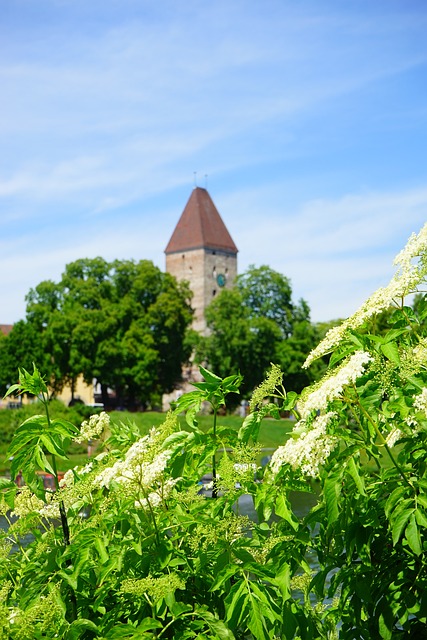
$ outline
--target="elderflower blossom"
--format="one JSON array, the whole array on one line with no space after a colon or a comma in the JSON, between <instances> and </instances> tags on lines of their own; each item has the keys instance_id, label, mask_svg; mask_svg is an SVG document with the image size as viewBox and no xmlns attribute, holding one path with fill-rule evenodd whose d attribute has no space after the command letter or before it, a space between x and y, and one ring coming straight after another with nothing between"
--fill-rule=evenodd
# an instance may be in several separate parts
<instances>
[{"instance_id":1,"label":"elderflower blossom","mask_svg":"<svg viewBox=\"0 0 427 640\"><path fill-rule=\"evenodd\" d=\"M107 467L94 479L96 483L109 489L113 481L119 484L135 483L145 488L151 487L154 483L160 479L171 455L171 451L162 451L157 454L157 440L159 433L156 429L152 429L149 434L141 438L130 447L125 456L124 460L117 460L111 467Z\"/></svg>"},{"instance_id":2,"label":"elderflower blossom","mask_svg":"<svg viewBox=\"0 0 427 640\"><path fill-rule=\"evenodd\" d=\"M183 478L179 477L177 478L171 478L159 486L158 490L150 492L148 496L139 499L135 501L135 508L156 508L161 506L162 502L168 498L177 482Z\"/></svg>"},{"instance_id":3,"label":"elderflower blossom","mask_svg":"<svg viewBox=\"0 0 427 640\"><path fill-rule=\"evenodd\" d=\"M329 423L336 415L333 411L326 414L317 416L313 422L311 429L300 431L301 427L305 425L302 420L295 425L292 434L298 435L297 439L290 438L285 445L278 448L273 454L270 462L270 466L273 474L277 474L283 464L289 464L293 470L300 469L302 474L314 477L318 476L320 467L322 466L338 443L338 438L327 434L326 428Z\"/></svg>"},{"instance_id":4,"label":"elderflower blossom","mask_svg":"<svg viewBox=\"0 0 427 640\"><path fill-rule=\"evenodd\" d=\"M418 234L412 234L405 247L395 258L394 263L399 268L386 287L381 287L368 298L354 314L338 326L331 328L327 333L325 337L314 350L312 350L304 363L302 368L307 368L316 359L328 353L342 341L349 329L356 329L373 316L388 308L394 303L417 290L418 285L424 280L427 274L427 261L425 255L427 251L427 222ZM418 264L414 264L413 260L417 257L421 258Z\"/></svg>"},{"instance_id":5,"label":"elderflower blossom","mask_svg":"<svg viewBox=\"0 0 427 640\"><path fill-rule=\"evenodd\" d=\"M385 444L390 448L391 448L395 445L397 441L401 439L404 435L400 428L394 427L387 436L385 440Z\"/></svg>"},{"instance_id":6,"label":"elderflower blossom","mask_svg":"<svg viewBox=\"0 0 427 640\"><path fill-rule=\"evenodd\" d=\"M331 401L340 396L345 386L353 382L364 373L365 366L372 360L372 356L368 353L363 351L357 351L341 365L337 369L334 373L323 378L318 385L314 386L313 390L305 395L303 394L298 404L298 408L300 415L304 418L308 417L313 410L324 410Z\"/></svg>"},{"instance_id":7,"label":"elderflower blossom","mask_svg":"<svg viewBox=\"0 0 427 640\"><path fill-rule=\"evenodd\" d=\"M414 402L413 404L415 409L419 411L424 413L427 418L427 387L423 387L421 393L414 398Z\"/></svg>"},{"instance_id":8,"label":"elderflower blossom","mask_svg":"<svg viewBox=\"0 0 427 640\"><path fill-rule=\"evenodd\" d=\"M263 403L265 398L273 394L278 386L282 384L283 377L283 373L278 365L272 364L271 369L267 375L266 379L254 390L250 402L250 412L254 411L257 407L260 408Z\"/></svg>"},{"instance_id":9,"label":"elderflower blossom","mask_svg":"<svg viewBox=\"0 0 427 640\"><path fill-rule=\"evenodd\" d=\"M11 514L18 517L23 517L31 514L38 513L46 504L34 494L31 491L28 486L24 486L15 497L14 510Z\"/></svg>"},{"instance_id":10,"label":"elderflower blossom","mask_svg":"<svg viewBox=\"0 0 427 640\"><path fill-rule=\"evenodd\" d=\"M80 443L91 440L96 439L100 436L105 429L107 429L110 423L110 418L108 414L104 410L100 414L92 415L88 421L86 420L82 422L80 430L80 434L74 438L75 443Z\"/></svg>"},{"instance_id":11,"label":"elderflower blossom","mask_svg":"<svg viewBox=\"0 0 427 640\"><path fill-rule=\"evenodd\" d=\"M155 577L150 575L145 578L140 579L130 578L123 580L121 584L120 591L123 593L141 597L146 594L157 601L163 598L169 594L174 593L176 589L185 590L185 581L175 573L169 573L159 577Z\"/></svg>"}]
</instances>

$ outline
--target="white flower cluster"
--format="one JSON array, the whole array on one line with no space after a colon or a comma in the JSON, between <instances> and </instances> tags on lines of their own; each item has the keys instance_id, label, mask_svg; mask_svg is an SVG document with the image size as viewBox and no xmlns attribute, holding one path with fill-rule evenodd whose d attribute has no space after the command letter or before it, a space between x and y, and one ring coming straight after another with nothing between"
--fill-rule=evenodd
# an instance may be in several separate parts
<instances>
[{"instance_id":1,"label":"white flower cluster","mask_svg":"<svg viewBox=\"0 0 427 640\"><path fill-rule=\"evenodd\" d=\"M399 439L403 437L403 433L399 428L395 427L394 427L387 436L385 441L386 445L390 448L392 448Z\"/></svg>"},{"instance_id":2,"label":"white flower cluster","mask_svg":"<svg viewBox=\"0 0 427 640\"><path fill-rule=\"evenodd\" d=\"M135 508L142 508L146 509L150 506L152 508L156 508L160 506L162 502L168 498L177 482L183 478L169 478L159 487L157 491L151 491L147 497L142 497L135 501Z\"/></svg>"},{"instance_id":3,"label":"white flower cluster","mask_svg":"<svg viewBox=\"0 0 427 640\"><path fill-rule=\"evenodd\" d=\"M235 463L233 466L234 470L239 474L243 475L251 471L254 473L257 471L257 465L254 463Z\"/></svg>"},{"instance_id":4,"label":"white flower cluster","mask_svg":"<svg viewBox=\"0 0 427 640\"><path fill-rule=\"evenodd\" d=\"M319 384L315 385L312 391L302 395L298 405L298 410L302 418L307 418L313 410L322 410L326 409L329 402L340 396L345 386L352 382L362 375L367 364L372 360L372 356L368 353L360 350L356 352L340 366L337 369L332 375L328 375L321 380Z\"/></svg>"},{"instance_id":5,"label":"white flower cluster","mask_svg":"<svg viewBox=\"0 0 427 640\"><path fill-rule=\"evenodd\" d=\"M100 436L105 429L107 429L110 423L110 418L108 414L104 411L99 414L92 415L88 421L87 420L82 422L80 430L80 434L74 438L75 443L80 443L91 440L96 439Z\"/></svg>"},{"instance_id":6,"label":"white flower cluster","mask_svg":"<svg viewBox=\"0 0 427 640\"><path fill-rule=\"evenodd\" d=\"M424 413L427 418L427 388L425 387L424 387L419 395L417 395L414 399L413 405L415 409L419 411Z\"/></svg>"},{"instance_id":7,"label":"white flower cluster","mask_svg":"<svg viewBox=\"0 0 427 640\"><path fill-rule=\"evenodd\" d=\"M118 460L110 467L106 467L95 479L95 483L105 487L110 488L112 482L123 484L133 483L146 489L152 487L156 481L160 479L171 455L171 451L165 451L157 452L158 445L157 440L159 433L156 429L152 429L149 434L141 438L130 447L123 460Z\"/></svg>"},{"instance_id":8,"label":"white flower cluster","mask_svg":"<svg viewBox=\"0 0 427 640\"><path fill-rule=\"evenodd\" d=\"M69 487L74 485L75 479L75 473L79 476L87 474L91 472L93 468L93 463L89 461L84 467L80 468L77 466L74 467L74 469L70 469L65 472L63 478L59 482L59 488Z\"/></svg>"},{"instance_id":9,"label":"white flower cluster","mask_svg":"<svg viewBox=\"0 0 427 640\"><path fill-rule=\"evenodd\" d=\"M23 517L32 513L38 513L46 504L34 494L31 491L28 486L23 486L19 492L15 495L14 510L11 514L19 517Z\"/></svg>"},{"instance_id":10,"label":"white flower cluster","mask_svg":"<svg viewBox=\"0 0 427 640\"><path fill-rule=\"evenodd\" d=\"M277 474L283 464L289 464L294 470L300 469L303 474L312 477L318 476L320 467L322 466L338 443L338 438L334 436L328 435L326 430L329 423L336 415L333 411L317 417L316 417L309 430L300 429L305 426L303 421L297 422L291 435L297 436L295 440L292 436L285 445L278 448L274 453L270 462L270 467L274 475Z\"/></svg>"},{"instance_id":11,"label":"white flower cluster","mask_svg":"<svg viewBox=\"0 0 427 640\"><path fill-rule=\"evenodd\" d=\"M14 510L11 514L18 517L24 517L30 514L37 514L44 518L60 518L59 505L54 500L54 494L47 492L46 495L46 502L45 502L32 493L28 486L24 486L15 497Z\"/></svg>"},{"instance_id":12,"label":"white flower cluster","mask_svg":"<svg viewBox=\"0 0 427 640\"><path fill-rule=\"evenodd\" d=\"M342 341L348 329L355 329L361 326L365 321L389 307L395 302L416 291L418 286L425 278L427 274L427 262L426 258L427 248L427 222L418 235L412 234L405 247L394 260L394 264L398 266L398 270L386 287L379 288L376 292L367 299L357 311L340 325L329 330L325 337L309 355L303 365L305 369L316 359L328 353ZM413 263L414 259L420 257L418 264Z\"/></svg>"}]
</instances>

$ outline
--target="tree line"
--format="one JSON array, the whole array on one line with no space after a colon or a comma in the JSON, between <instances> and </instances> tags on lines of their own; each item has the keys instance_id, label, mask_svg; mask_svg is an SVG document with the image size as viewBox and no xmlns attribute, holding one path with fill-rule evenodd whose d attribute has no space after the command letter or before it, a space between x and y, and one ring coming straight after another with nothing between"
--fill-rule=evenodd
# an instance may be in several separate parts
<instances>
[{"instance_id":1,"label":"tree line","mask_svg":"<svg viewBox=\"0 0 427 640\"><path fill-rule=\"evenodd\" d=\"M16 382L18 366L31 370L34 362L46 376L55 395L68 385L73 391L80 375L87 384L99 383L104 404L109 405L108 389L113 390L117 405L129 408L142 408L159 404L162 394L172 391L181 379L182 367L191 360L208 366L222 377L232 370L241 372L244 381L241 391L244 396L260 383L271 362L279 364L285 373L284 381L287 388L300 391L319 371L306 372L300 368L308 353L317 343L324 332L310 320L310 310L306 301L293 302L290 279L266 266L252 266L236 279L235 288L223 290L205 311L210 334L206 336L197 335L192 329L191 292L188 283L177 281L171 274L163 272L150 261L117 260L110 262L98 257L94 259L81 259L67 265L59 282L43 281L26 295L26 318L15 324L9 335L0 337L0 390L4 395L9 385Z\"/></svg>"}]
</instances>

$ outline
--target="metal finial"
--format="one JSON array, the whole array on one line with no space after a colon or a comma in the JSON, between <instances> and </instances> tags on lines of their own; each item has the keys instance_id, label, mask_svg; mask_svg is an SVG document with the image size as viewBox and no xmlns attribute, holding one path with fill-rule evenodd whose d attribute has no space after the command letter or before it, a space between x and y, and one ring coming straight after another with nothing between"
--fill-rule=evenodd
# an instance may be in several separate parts
<instances>
[{"instance_id":1,"label":"metal finial","mask_svg":"<svg viewBox=\"0 0 427 640\"><path fill-rule=\"evenodd\" d=\"M194 187L197 187L197 173L196 171L192 172L194 173Z\"/></svg>"},{"instance_id":2,"label":"metal finial","mask_svg":"<svg viewBox=\"0 0 427 640\"><path fill-rule=\"evenodd\" d=\"M208 183L208 174L205 174L205 188L207 191Z\"/></svg>"}]
</instances>

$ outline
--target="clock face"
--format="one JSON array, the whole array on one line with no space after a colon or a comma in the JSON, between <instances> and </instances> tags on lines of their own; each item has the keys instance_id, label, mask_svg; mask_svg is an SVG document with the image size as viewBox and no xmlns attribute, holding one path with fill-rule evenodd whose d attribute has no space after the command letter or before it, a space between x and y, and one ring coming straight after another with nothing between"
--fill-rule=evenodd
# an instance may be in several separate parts
<instances>
[{"instance_id":1,"label":"clock face","mask_svg":"<svg viewBox=\"0 0 427 640\"><path fill-rule=\"evenodd\" d=\"M226 280L224 274L221 274L221 273L217 275L217 283L220 287L224 287L226 282Z\"/></svg>"}]
</instances>

